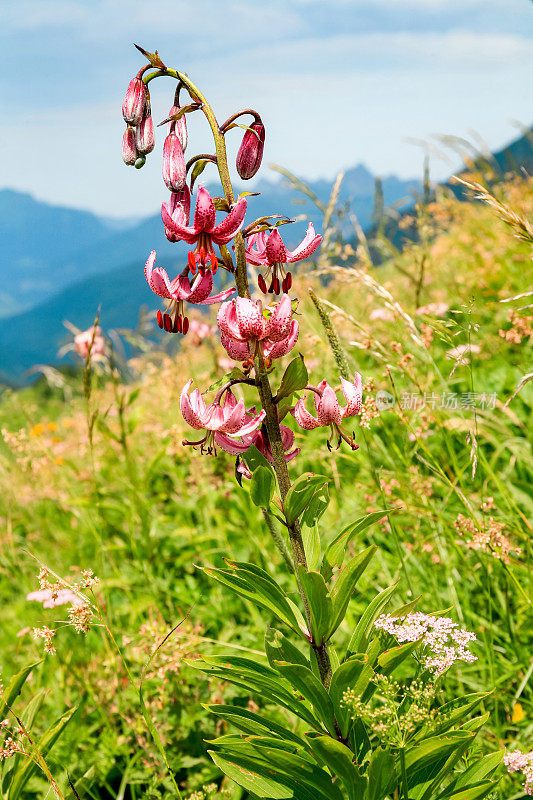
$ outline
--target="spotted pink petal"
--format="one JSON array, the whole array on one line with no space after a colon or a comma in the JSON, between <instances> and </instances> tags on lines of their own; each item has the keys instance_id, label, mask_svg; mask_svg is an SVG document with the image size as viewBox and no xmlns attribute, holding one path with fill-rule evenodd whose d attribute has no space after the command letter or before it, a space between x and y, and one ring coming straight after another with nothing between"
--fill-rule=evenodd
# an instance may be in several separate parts
<instances>
[{"instance_id":1,"label":"spotted pink petal","mask_svg":"<svg viewBox=\"0 0 533 800\"><path fill-rule=\"evenodd\" d=\"M245 252L247 262L255 266L266 266L268 263L266 256L266 249L267 235L265 231L255 234L251 234L246 241L246 248Z\"/></svg>"},{"instance_id":2,"label":"spotted pink petal","mask_svg":"<svg viewBox=\"0 0 533 800\"><path fill-rule=\"evenodd\" d=\"M235 312L241 339L247 340L252 339L262 339L266 333L267 327L267 322L262 313L261 309L256 303L249 299L240 297L235 300Z\"/></svg>"},{"instance_id":3,"label":"spotted pink petal","mask_svg":"<svg viewBox=\"0 0 533 800\"><path fill-rule=\"evenodd\" d=\"M224 425L219 428L222 433L235 434L239 432L245 422L246 414L245 408L243 400L239 400L233 409L224 409L225 419Z\"/></svg>"},{"instance_id":4,"label":"spotted pink petal","mask_svg":"<svg viewBox=\"0 0 533 800\"><path fill-rule=\"evenodd\" d=\"M237 361L245 361L251 358L251 352L247 342L240 342L222 333L221 336L221 342L229 357Z\"/></svg>"},{"instance_id":5,"label":"spotted pink petal","mask_svg":"<svg viewBox=\"0 0 533 800\"><path fill-rule=\"evenodd\" d=\"M172 284L166 271L161 267L154 268L156 256L156 250L151 252L145 264L145 277L152 291L159 296L168 299L172 299Z\"/></svg>"},{"instance_id":6,"label":"spotted pink petal","mask_svg":"<svg viewBox=\"0 0 533 800\"><path fill-rule=\"evenodd\" d=\"M231 438L227 435L217 431L214 436L215 445L217 445L227 452L232 455L240 455L247 451L251 444L251 437L244 437L243 441L233 438Z\"/></svg>"},{"instance_id":7,"label":"spotted pink petal","mask_svg":"<svg viewBox=\"0 0 533 800\"><path fill-rule=\"evenodd\" d=\"M265 250L266 257L269 264L283 263L287 261L287 250L277 229L273 229L268 238Z\"/></svg>"},{"instance_id":8,"label":"spotted pink petal","mask_svg":"<svg viewBox=\"0 0 533 800\"><path fill-rule=\"evenodd\" d=\"M342 417L345 418L355 416L361 412L363 387L362 386L362 377L357 371L355 374L355 379L353 383L341 378L342 390L347 402L347 406L342 411Z\"/></svg>"},{"instance_id":9,"label":"spotted pink petal","mask_svg":"<svg viewBox=\"0 0 533 800\"><path fill-rule=\"evenodd\" d=\"M191 378L183 388L180 395L180 408L182 415L187 423L192 427L198 430L205 428L204 422L206 411L205 401L197 388L189 396L189 390L193 380Z\"/></svg>"},{"instance_id":10,"label":"spotted pink petal","mask_svg":"<svg viewBox=\"0 0 533 800\"><path fill-rule=\"evenodd\" d=\"M297 320L292 320L290 328L289 335L284 339L278 342L273 342L269 339L264 341L264 352L265 356L274 359L280 358L282 357L292 350L298 338L299 332L299 324Z\"/></svg>"},{"instance_id":11,"label":"spotted pink petal","mask_svg":"<svg viewBox=\"0 0 533 800\"><path fill-rule=\"evenodd\" d=\"M246 198L243 197L237 201L233 207L227 215L211 232L212 239L217 244L227 244L236 234L241 228L243 224L246 212L247 204Z\"/></svg>"},{"instance_id":12,"label":"spotted pink petal","mask_svg":"<svg viewBox=\"0 0 533 800\"><path fill-rule=\"evenodd\" d=\"M240 430L236 432L239 436L244 436L256 430L261 424L266 415L266 413L263 409L260 413L252 418L248 418L248 422L246 422Z\"/></svg>"},{"instance_id":13,"label":"spotted pink petal","mask_svg":"<svg viewBox=\"0 0 533 800\"><path fill-rule=\"evenodd\" d=\"M326 385L319 403L318 412L318 421L321 426L324 426L333 423L340 424L342 420L342 413L334 390L330 387Z\"/></svg>"},{"instance_id":14,"label":"spotted pink petal","mask_svg":"<svg viewBox=\"0 0 533 800\"><path fill-rule=\"evenodd\" d=\"M243 341L237 319L236 310L236 300L231 300L233 301L223 303L220 308L217 315L217 323L221 333L227 337L232 338L239 341Z\"/></svg>"},{"instance_id":15,"label":"spotted pink petal","mask_svg":"<svg viewBox=\"0 0 533 800\"><path fill-rule=\"evenodd\" d=\"M194 217L194 228L197 234L204 231L207 233L212 233L215 223L216 215L216 210L210 194L204 187L200 187L198 191Z\"/></svg>"},{"instance_id":16,"label":"spotted pink petal","mask_svg":"<svg viewBox=\"0 0 533 800\"><path fill-rule=\"evenodd\" d=\"M309 256L318 248L322 240L322 235L316 235L313 224L309 223L306 235L298 247L287 253L286 261L290 263L307 258Z\"/></svg>"},{"instance_id":17,"label":"spotted pink petal","mask_svg":"<svg viewBox=\"0 0 533 800\"><path fill-rule=\"evenodd\" d=\"M291 328L292 310L292 305L288 294L283 294L274 311L268 320L266 335L271 342L278 342L286 338L289 333Z\"/></svg>"},{"instance_id":18,"label":"spotted pink petal","mask_svg":"<svg viewBox=\"0 0 533 800\"><path fill-rule=\"evenodd\" d=\"M316 410L318 411L321 398L324 390L328 384L326 380L323 380L317 385L318 393L313 393L313 397Z\"/></svg>"},{"instance_id":19,"label":"spotted pink petal","mask_svg":"<svg viewBox=\"0 0 533 800\"><path fill-rule=\"evenodd\" d=\"M212 295L201 302L200 304L209 305L225 301L233 294L235 293L236 289L234 288L230 288L216 294ZM199 300L195 302L200 302Z\"/></svg>"},{"instance_id":20,"label":"spotted pink petal","mask_svg":"<svg viewBox=\"0 0 533 800\"><path fill-rule=\"evenodd\" d=\"M189 244L193 244L197 241L199 234L194 226L190 227L174 219L170 214L166 203L162 204L161 214L167 236L169 239L167 231L174 236L176 241L181 240Z\"/></svg>"},{"instance_id":21,"label":"spotted pink petal","mask_svg":"<svg viewBox=\"0 0 533 800\"><path fill-rule=\"evenodd\" d=\"M315 419L305 407L305 397L302 397L297 403L292 412L298 424L305 430L310 430L321 426L316 417Z\"/></svg>"}]
</instances>

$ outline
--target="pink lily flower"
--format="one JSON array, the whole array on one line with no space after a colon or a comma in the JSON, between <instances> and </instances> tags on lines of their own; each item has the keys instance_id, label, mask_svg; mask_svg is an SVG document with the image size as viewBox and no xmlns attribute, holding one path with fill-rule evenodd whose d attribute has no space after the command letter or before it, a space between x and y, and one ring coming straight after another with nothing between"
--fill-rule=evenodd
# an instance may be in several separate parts
<instances>
[{"instance_id":1,"label":"pink lily flower","mask_svg":"<svg viewBox=\"0 0 533 800\"><path fill-rule=\"evenodd\" d=\"M254 445L269 462L273 465L273 458L267 433L263 425L261 428L254 432L250 437L249 446ZM285 458L287 463L296 457L301 452L300 448L295 448L291 450L294 444L295 437L293 431L285 425L280 425L280 429ZM252 474L249 469L244 460L239 462L237 468L237 472L250 480Z\"/></svg>"},{"instance_id":2,"label":"pink lily flower","mask_svg":"<svg viewBox=\"0 0 533 800\"><path fill-rule=\"evenodd\" d=\"M251 410L247 413L243 399L238 401L229 388L225 392L225 396L223 404L219 400L207 405L198 389L194 389L189 395L192 379L184 386L180 396L180 410L186 422L196 430L206 430L206 435L201 440L193 442L185 440L184 444L201 447L201 452L215 453L217 445L229 453L235 455L242 454L250 447L250 436L261 424L266 414L264 410L255 416L251 416Z\"/></svg>"},{"instance_id":3,"label":"pink lily flower","mask_svg":"<svg viewBox=\"0 0 533 800\"><path fill-rule=\"evenodd\" d=\"M261 302L239 297L222 305L217 316L217 322L221 332L221 341L229 356L240 361L251 361L260 349L268 363L274 358L278 358L289 352L297 341L299 330L298 322L292 319L292 304L288 295L284 294L269 316L265 316Z\"/></svg>"},{"instance_id":4,"label":"pink lily flower","mask_svg":"<svg viewBox=\"0 0 533 800\"><path fill-rule=\"evenodd\" d=\"M165 314L158 310L157 315L157 321L160 328L168 332L178 332L186 334L189 327L189 320L184 314L184 301L194 304L200 304L207 305L224 301L236 290L228 289L211 296L213 285L213 273L209 270L196 276L191 286L188 275L189 270L187 266L183 272L171 281L165 269L155 266L156 252L152 250L145 265L145 276L150 287L155 294L169 301Z\"/></svg>"},{"instance_id":5,"label":"pink lily flower","mask_svg":"<svg viewBox=\"0 0 533 800\"><path fill-rule=\"evenodd\" d=\"M353 436L346 435L341 426L343 419L352 417L360 413L362 405L362 379L360 374L356 372L354 383L341 378L343 393L348 404L344 408L340 406L335 390L324 380L316 387L310 387L314 392L314 398L317 417L313 416L305 407L305 396L299 400L292 412L297 422L303 429L308 430L329 425L331 429L331 435L327 447L331 449L331 441L333 437L337 437L337 447L343 439L355 450L359 446L354 444Z\"/></svg>"},{"instance_id":6,"label":"pink lily flower","mask_svg":"<svg viewBox=\"0 0 533 800\"><path fill-rule=\"evenodd\" d=\"M216 226L216 209L209 192L201 186L198 191L193 226L188 226L189 215L177 218L171 214L166 204L162 204L162 217L167 238L174 237L174 241L184 241L190 244L196 244L196 250L189 252L189 266L192 272L196 272L196 265L199 264L201 270L205 269L209 260L215 272L218 264L213 245L226 245L240 230L243 224L246 211L246 197L238 200L224 219Z\"/></svg>"},{"instance_id":7,"label":"pink lily flower","mask_svg":"<svg viewBox=\"0 0 533 800\"><path fill-rule=\"evenodd\" d=\"M268 267L265 274L261 274L258 279L258 285L263 293L270 293L279 294L280 290L287 293L292 285L292 276L290 272L285 272L284 264L291 263L307 258L317 249L322 240L322 236L315 234L313 223L309 223L306 235L298 247L291 251L287 250L276 227L269 233L265 231L250 235L247 239L246 259L251 265ZM270 286L267 291L266 280L272 274ZM280 274L282 278L281 283L279 278Z\"/></svg>"}]
</instances>

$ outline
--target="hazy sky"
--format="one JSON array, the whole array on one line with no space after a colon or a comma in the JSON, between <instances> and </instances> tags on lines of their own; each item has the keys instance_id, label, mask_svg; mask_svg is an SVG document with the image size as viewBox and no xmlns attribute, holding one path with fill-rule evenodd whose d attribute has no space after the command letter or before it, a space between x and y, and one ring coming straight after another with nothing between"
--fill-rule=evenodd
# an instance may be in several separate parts
<instances>
[{"instance_id":1,"label":"hazy sky","mask_svg":"<svg viewBox=\"0 0 533 800\"><path fill-rule=\"evenodd\" d=\"M530 0L17 0L2 0L0 7L0 39L3 53L0 185L28 191L40 199L120 217L153 213L167 193L160 177L161 137L143 170L128 168L121 162L122 121L120 107L127 82L144 62L131 43L135 41L152 51L157 48L166 63L188 73L211 100L220 121L240 107L255 106L268 126L264 163L277 162L306 177L333 177L338 170L363 162L376 174L420 175L423 152L406 138L427 139L438 133L468 136L475 130L494 150L519 134L513 122L531 123L533 4ZM170 79L160 79L152 92L154 119L166 117L174 93ZM201 152L210 145L199 113L191 124L191 151ZM433 158L433 177L442 178L457 164ZM241 133L235 130L232 141L238 144Z\"/></svg>"}]
</instances>

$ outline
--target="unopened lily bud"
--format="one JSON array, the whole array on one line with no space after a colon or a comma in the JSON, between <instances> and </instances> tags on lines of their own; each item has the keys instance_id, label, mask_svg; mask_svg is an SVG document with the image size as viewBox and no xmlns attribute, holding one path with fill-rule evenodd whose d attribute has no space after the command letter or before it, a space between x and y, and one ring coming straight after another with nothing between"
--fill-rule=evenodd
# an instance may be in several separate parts
<instances>
[{"instance_id":1,"label":"unopened lily bud","mask_svg":"<svg viewBox=\"0 0 533 800\"><path fill-rule=\"evenodd\" d=\"M171 192L180 192L186 184L186 166L181 142L178 136L174 133L170 133L165 139L163 151L163 178L166 185Z\"/></svg>"},{"instance_id":2,"label":"unopened lily bud","mask_svg":"<svg viewBox=\"0 0 533 800\"><path fill-rule=\"evenodd\" d=\"M125 164L133 166L137 159L138 155L135 141L136 137L135 133L135 129L130 126L129 125L124 133L122 147L122 156Z\"/></svg>"},{"instance_id":3,"label":"unopened lily bud","mask_svg":"<svg viewBox=\"0 0 533 800\"><path fill-rule=\"evenodd\" d=\"M188 138L187 137L187 131L186 114L183 114L178 120L169 122L167 125L167 133L169 134L173 132L177 135L181 143L183 153L186 150ZM169 117L170 117L176 114L181 110L179 106L174 105L169 112Z\"/></svg>"},{"instance_id":4,"label":"unopened lily bud","mask_svg":"<svg viewBox=\"0 0 533 800\"><path fill-rule=\"evenodd\" d=\"M122 112L125 122L135 126L141 123L145 114L145 107L147 95L147 90L141 78L137 76L130 81L127 89L122 106Z\"/></svg>"},{"instance_id":5,"label":"unopened lily bud","mask_svg":"<svg viewBox=\"0 0 533 800\"><path fill-rule=\"evenodd\" d=\"M135 143L136 149L139 154L148 154L154 149L155 143L153 121L151 116L147 116L142 121L135 129Z\"/></svg>"},{"instance_id":6,"label":"unopened lily bud","mask_svg":"<svg viewBox=\"0 0 533 800\"><path fill-rule=\"evenodd\" d=\"M241 179L246 180L251 179L257 172L261 164L263 153L265 137L265 128L261 121L256 121L250 126L250 130L245 131L236 159L236 169Z\"/></svg>"}]
</instances>

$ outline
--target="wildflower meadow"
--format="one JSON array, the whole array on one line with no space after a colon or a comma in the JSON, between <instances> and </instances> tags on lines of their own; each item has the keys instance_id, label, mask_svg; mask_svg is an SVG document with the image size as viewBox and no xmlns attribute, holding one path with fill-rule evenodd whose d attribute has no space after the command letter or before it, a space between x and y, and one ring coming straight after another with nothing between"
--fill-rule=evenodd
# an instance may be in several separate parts
<instances>
[{"instance_id":1,"label":"wildflower meadow","mask_svg":"<svg viewBox=\"0 0 533 800\"><path fill-rule=\"evenodd\" d=\"M200 86L161 56L138 47L139 72L124 79L122 159L133 170L161 170L161 227L168 241L189 248L178 269L153 251L137 253L152 298L136 329L109 330L95 307L93 325L82 331L70 323L72 369L52 370L30 387L2 392L0 404L1 548L0 799L142 800L282 800L517 800L533 794L533 753L531 524L532 514L533 311L531 282L533 182L526 173L502 173L489 158L471 158L450 184L434 186L428 177L407 212L386 211L376 198L373 226L365 234L350 206L339 201L342 173L332 185L327 205L287 169L282 170L296 197L306 197L320 215L321 227L306 219L301 235L293 233L294 221L274 206L269 215L254 215L255 193L234 188L260 173L268 130L258 110L249 107L222 120L209 100L209 84ZM160 81L168 92L166 117L153 123L150 92ZM202 153L189 129L203 124L211 146ZM241 141L235 158L228 158L228 141ZM410 233L401 246L388 228ZM154 151L156 137L163 143L162 158Z\"/></svg>"}]
</instances>

